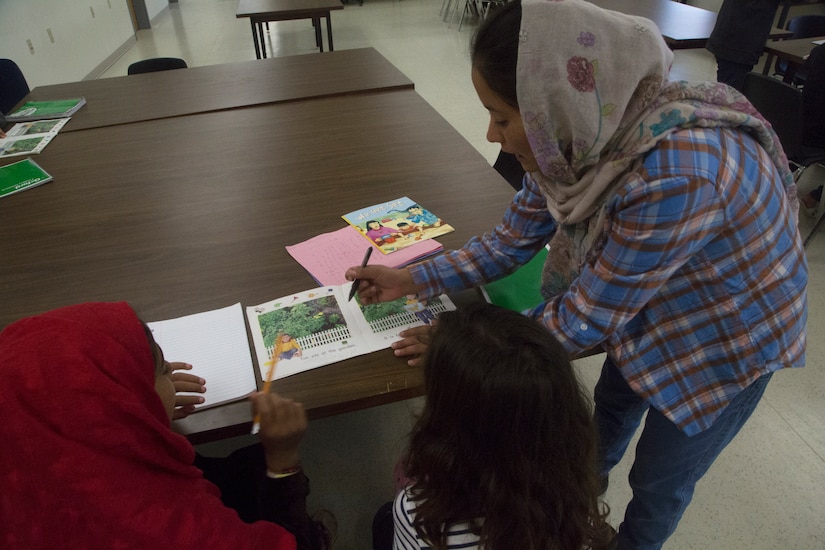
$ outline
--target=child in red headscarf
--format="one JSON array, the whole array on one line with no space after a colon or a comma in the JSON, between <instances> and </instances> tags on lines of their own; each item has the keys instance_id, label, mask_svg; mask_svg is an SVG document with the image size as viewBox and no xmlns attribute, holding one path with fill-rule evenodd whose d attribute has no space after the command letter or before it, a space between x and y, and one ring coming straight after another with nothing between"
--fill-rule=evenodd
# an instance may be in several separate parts
<instances>
[{"instance_id":1,"label":"child in red headscarf","mask_svg":"<svg viewBox=\"0 0 825 550\"><path fill-rule=\"evenodd\" d=\"M301 405L273 394L255 393L251 398L254 411L261 415L261 447L253 447L260 457L257 499L250 506L258 516L242 518L222 501L220 491L193 463L196 455L189 441L169 428L176 405L187 404L175 396L181 385L204 383L192 375L172 374L177 366L168 364L147 329L127 303L89 303L60 309L12 323L0 335L0 376L3 388L0 406L2 448L0 452L0 548L198 548L269 549L324 548L320 533L305 511L308 482L298 466L299 446L308 421Z\"/></svg>"}]
</instances>

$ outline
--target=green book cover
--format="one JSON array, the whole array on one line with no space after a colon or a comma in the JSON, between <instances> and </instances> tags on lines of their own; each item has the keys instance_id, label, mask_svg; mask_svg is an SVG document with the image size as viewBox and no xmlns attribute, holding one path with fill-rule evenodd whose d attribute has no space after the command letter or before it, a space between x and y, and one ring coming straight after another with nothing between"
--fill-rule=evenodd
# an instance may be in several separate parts
<instances>
[{"instance_id":1,"label":"green book cover","mask_svg":"<svg viewBox=\"0 0 825 550\"><path fill-rule=\"evenodd\" d=\"M52 176L47 173L35 162L28 158L2 167L0 167L0 198L52 181Z\"/></svg>"},{"instance_id":2,"label":"green book cover","mask_svg":"<svg viewBox=\"0 0 825 550\"><path fill-rule=\"evenodd\" d=\"M505 308L520 312L531 309L544 301L540 291L541 283L541 275L548 250L544 249L528 262L513 273L499 280L485 284L481 287L482 293L487 301Z\"/></svg>"},{"instance_id":3,"label":"green book cover","mask_svg":"<svg viewBox=\"0 0 825 550\"><path fill-rule=\"evenodd\" d=\"M85 97L60 100L38 101L29 101L13 112L6 115L6 119L11 122L20 121L27 121L44 119L69 117L82 107L86 102Z\"/></svg>"}]
</instances>

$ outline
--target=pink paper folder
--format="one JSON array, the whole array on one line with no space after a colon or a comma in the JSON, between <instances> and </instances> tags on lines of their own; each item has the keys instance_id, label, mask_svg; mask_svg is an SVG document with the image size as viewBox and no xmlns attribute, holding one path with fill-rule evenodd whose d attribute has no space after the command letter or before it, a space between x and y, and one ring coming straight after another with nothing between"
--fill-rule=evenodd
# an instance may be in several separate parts
<instances>
[{"instance_id":1,"label":"pink paper folder","mask_svg":"<svg viewBox=\"0 0 825 550\"><path fill-rule=\"evenodd\" d=\"M347 268L361 264L367 246L373 246L352 225L333 232L322 234L300 243L285 247L289 254L304 267L321 286L341 285L347 282L344 275ZM441 251L444 246L430 238L388 254L373 253L369 261L370 265L382 265L390 267L400 267Z\"/></svg>"}]
</instances>

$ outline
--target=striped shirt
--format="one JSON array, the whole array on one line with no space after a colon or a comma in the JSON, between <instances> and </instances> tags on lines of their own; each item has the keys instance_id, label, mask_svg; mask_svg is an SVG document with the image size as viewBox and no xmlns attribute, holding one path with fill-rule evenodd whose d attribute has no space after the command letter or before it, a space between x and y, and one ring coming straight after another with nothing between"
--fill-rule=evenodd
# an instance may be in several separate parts
<instances>
[{"instance_id":1,"label":"striped shirt","mask_svg":"<svg viewBox=\"0 0 825 550\"><path fill-rule=\"evenodd\" d=\"M415 518L415 504L407 490L401 490L395 498L393 509L394 536L393 543L393 550L416 550L431 549L430 545L422 541L412 525ZM447 546L448 550L455 550L460 549L465 550L478 548L479 537L471 532L467 523L450 527L448 531Z\"/></svg>"},{"instance_id":2,"label":"striped shirt","mask_svg":"<svg viewBox=\"0 0 825 550\"><path fill-rule=\"evenodd\" d=\"M631 387L690 436L710 427L734 396L763 374L785 367L802 367L805 361L807 304L807 265L794 215L779 177L767 153L746 133L729 129L694 129L681 131L660 142L608 200L606 212L606 243L600 254L584 266L569 288L529 313L552 331L572 356L599 345L611 357ZM463 248L409 267L421 298L471 287L503 276L529 260L551 238L557 227L536 184L528 176L501 223L491 232L470 240Z\"/></svg>"}]
</instances>

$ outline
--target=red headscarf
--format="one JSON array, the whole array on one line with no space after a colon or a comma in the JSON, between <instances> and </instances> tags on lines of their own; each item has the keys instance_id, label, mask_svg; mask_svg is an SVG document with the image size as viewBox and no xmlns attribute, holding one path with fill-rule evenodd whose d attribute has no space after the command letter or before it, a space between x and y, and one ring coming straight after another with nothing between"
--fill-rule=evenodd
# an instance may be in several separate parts
<instances>
[{"instance_id":1,"label":"red headscarf","mask_svg":"<svg viewBox=\"0 0 825 550\"><path fill-rule=\"evenodd\" d=\"M192 464L195 451L186 439L171 430L165 410L154 388L154 362L144 329L133 310L125 303L89 303L60 309L10 324L0 336L0 548L128 548L151 549L172 548L295 549L295 539L282 528L269 522L245 523L219 500L219 492Z\"/></svg>"}]
</instances>

